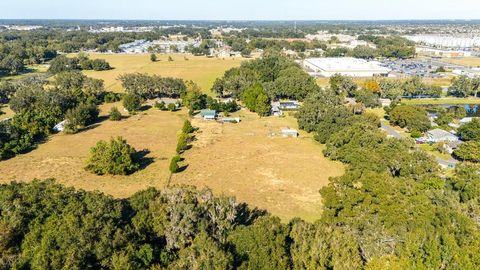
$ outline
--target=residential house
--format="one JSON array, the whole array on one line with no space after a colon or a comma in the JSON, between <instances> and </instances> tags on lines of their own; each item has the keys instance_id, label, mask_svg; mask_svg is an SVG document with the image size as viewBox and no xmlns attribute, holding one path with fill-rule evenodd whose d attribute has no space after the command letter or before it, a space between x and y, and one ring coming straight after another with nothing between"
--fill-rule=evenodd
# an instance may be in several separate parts
<instances>
[{"instance_id":1,"label":"residential house","mask_svg":"<svg viewBox=\"0 0 480 270\"><path fill-rule=\"evenodd\" d=\"M205 120L215 120L217 116L217 114L215 110L203 110L200 112L200 116Z\"/></svg>"},{"instance_id":2,"label":"residential house","mask_svg":"<svg viewBox=\"0 0 480 270\"><path fill-rule=\"evenodd\" d=\"M429 143L446 142L455 142L459 141L459 138L455 135L451 133L441 129L434 129L427 132L427 140Z\"/></svg>"}]
</instances>

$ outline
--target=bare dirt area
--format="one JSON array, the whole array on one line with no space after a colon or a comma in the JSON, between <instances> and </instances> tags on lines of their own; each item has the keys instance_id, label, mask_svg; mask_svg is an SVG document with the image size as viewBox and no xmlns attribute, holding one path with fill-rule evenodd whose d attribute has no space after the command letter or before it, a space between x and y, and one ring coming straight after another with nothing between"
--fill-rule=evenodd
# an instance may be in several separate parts
<instances>
[{"instance_id":1,"label":"bare dirt area","mask_svg":"<svg viewBox=\"0 0 480 270\"><path fill-rule=\"evenodd\" d=\"M86 190L98 190L116 197L127 197L138 191L151 187L162 188L166 185L169 174L168 168L170 159L175 153L177 135L181 128L186 115L184 111L172 113L160 111L156 109L151 109L125 119L119 122L112 122L107 119L77 134L72 135L58 134L51 136L49 140L30 152L5 161L0 161L0 183L5 183L13 180L22 181L30 181L35 178L40 179L54 178L60 183ZM90 149L98 140L106 140L121 135L130 144L138 150L148 149L149 153L145 157L149 162L145 164L145 168L129 176L97 176L87 172L83 169ZM112 104L102 105L102 116L106 116ZM121 105L115 104L121 109Z\"/></svg>"},{"instance_id":2,"label":"bare dirt area","mask_svg":"<svg viewBox=\"0 0 480 270\"><path fill-rule=\"evenodd\" d=\"M183 156L188 167L185 171L173 177L171 184L185 184L211 188L218 195L234 196L240 201L245 201L250 205L267 210L285 220L295 217L300 217L310 221L318 219L321 213L321 197L318 189L328 184L329 177L343 175L343 166L339 163L333 162L325 158L322 153L323 146L315 142L309 134L301 133L300 138L283 138L277 134L283 127L297 128L296 120L290 116L283 118L274 117L260 118L252 113L243 110L235 115L241 117L242 122L238 124L221 124L216 122L197 119L193 120L193 125L199 128L193 148L186 152Z\"/></svg>"}]
</instances>

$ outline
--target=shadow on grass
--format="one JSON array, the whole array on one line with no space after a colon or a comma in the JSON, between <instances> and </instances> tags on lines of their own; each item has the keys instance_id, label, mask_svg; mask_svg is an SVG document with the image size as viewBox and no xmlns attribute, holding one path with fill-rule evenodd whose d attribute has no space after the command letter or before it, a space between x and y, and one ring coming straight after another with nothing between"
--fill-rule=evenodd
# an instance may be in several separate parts
<instances>
[{"instance_id":1,"label":"shadow on grass","mask_svg":"<svg viewBox=\"0 0 480 270\"><path fill-rule=\"evenodd\" d=\"M189 166L187 163L186 165L184 165L180 167L179 168L176 172L176 173L180 173L185 171Z\"/></svg>"},{"instance_id":2,"label":"shadow on grass","mask_svg":"<svg viewBox=\"0 0 480 270\"><path fill-rule=\"evenodd\" d=\"M152 152L147 149L143 149L143 150L137 152L133 157L134 160L140 164L139 170L142 170L146 168L151 164L154 162L154 158L150 157L145 157Z\"/></svg>"}]
</instances>

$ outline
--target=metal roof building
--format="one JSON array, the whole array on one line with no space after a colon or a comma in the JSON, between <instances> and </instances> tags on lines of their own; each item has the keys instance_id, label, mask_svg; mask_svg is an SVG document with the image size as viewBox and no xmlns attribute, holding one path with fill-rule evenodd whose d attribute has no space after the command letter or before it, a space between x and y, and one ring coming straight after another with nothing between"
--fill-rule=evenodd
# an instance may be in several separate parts
<instances>
[{"instance_id":1,"label":"metal roof building","mask_svg":"<svg viewBox=\"0 0 480 270\"><path fill-rule=\"evenodd\" d=\"M364 77L383 76L387 76L391 69L383 66L377 61L368 61L361 59L345 57L339 58L315 58L305 59L303 62L303 66L312 74L316 76L325 77L330 77L336 74L339 74L354 77Z\"/></svg>"}]
</instances>

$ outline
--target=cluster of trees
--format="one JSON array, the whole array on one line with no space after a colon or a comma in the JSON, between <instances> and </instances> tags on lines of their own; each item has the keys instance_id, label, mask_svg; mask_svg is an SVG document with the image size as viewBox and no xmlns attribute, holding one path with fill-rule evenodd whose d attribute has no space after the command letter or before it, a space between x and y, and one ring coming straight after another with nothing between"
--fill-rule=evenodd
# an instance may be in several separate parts
<instances>
[{"instance_id":1,"label":"cluster of trees","mask_svg":"<svg viewBox=\"0 0 480 270\"><path fill-rule=\"evenodd\" d=\"M190 121L189 120L185 120L182 128L181 133L178 138L177 144L176 151L177 154L172 158L170 164L169 169L172 174L175 173L179 172L180 168L181 167L177 164L182 160L181 156L185 151L189 149L189 145L194 139L194 135L192 135L196 130L192 125Z\"/></svg>"},{"instance_id":2,"label":"cluster of trees","mask_svg":"<svg viewBox=\"0 0 480 270\"><path fill-rule=\"evenodd\" d=\"M457 97L465 97L472 96L477 97L478 92L480 89L480 78L479 76L472 78L462 75L463 76L454 77L452 80L451 85L448 90L448 95L454 96Z\"/></svg>"},{"instance_id":3,"label":"cluster of trees","mask_svg":"<svg viewBox=\"0 0 480 270\"><path fill-rule=\"evenodd\" d=\"M428 131L431 127L431 123L427 115L427 111L421 107L405 105L397 105L399 106L394 106L394 108L390 110L388 115L390 122L395 125L399 126L403 128L407 128L411 132L415 132L415 133Z\"/></svg>"},{"instance_id":4,"label":"cluster of trees","mask_svg":"<svg viewBox=\"0 0 480 270\"><path fill-rule=\"evenodd\" d=\"M331 179L330 185L321 189L324 206L322 217L315 225L306 225L301 232L307 244L300 249L300 256L316 256L322 252L315 248L322 246L316 237L328 226L331 237L341 232L343 239L337 239L335 243L342 248L341 254L343 259L341 269L399 269L476 268L480 263L475 254L480 250L480 232L477 221L480 186L476 184L479 168L468 165L458 167L454 176L445 179L440 176L438 165L428 154L415 148L411 142L387 137L379 130L379 120L376 115L369 114L355 115L342 104L342 97L330 90L324 90L307 97L297 115L299 126L305 130L315 132L315 139L327 145L324 154L332 159L344 162L347 166L345 175ZM331 264L324 266L321 259L314 262L307 260L296 266L300 269L305 268L319 269L338 268Z\"/></svg>"},{"instance_id":5,"label":"cluster of trees","mask_svg":"<svg viewBox=\"0 0 480 270\"><path fill-rule=\"evenodd\" d=\"M103 101L104 90L103 81L89 78L79 72L65 72L57 75L51 85L47 85L47 79L40 77L29 77L10 84L3 85L1 89L9 89L2 100L4 102L8 101L10 107L15 113L14 118L0 123L0 159L5 159L30 150L38 143L42 141L52 132L52 128L67 117L66 125L70 132L75 132L79 129L95 121L98 114L97 105Z\"/></svg>"},{"instance_id":6,"label":"cluster of trees","mask_svg":"<svg viewBox=\"0 0 480 270\"><path fill-rule=\"evenodd\" d=\"M245 98L249 98L250 109L257 107L252 103L262 103L261 106L265 106L269 101L284 98L303 100L309 92L316 91L318 88L314 79L305 72L293 61L289 59L280 52L273 50L267 50L261 58L245 62L238 68L234 68L226 71L223 77L216 80L211 90L220 96L229 96L240 99L245 102ZM261 102L256 102L258 96L260 96ZM265 112L262 109L258 111Z\"/></svg>"},{"instance_id":7,"label":"cluster of trees","mask_svg":"<svg viewBox=\"0 0 480 270\"><path fill-rule=\"evenodd\" d=\"M47 61L56 57L56 51L49 48L45 46L37 45L26 45L20 42L3 42L0 38L0 75L4 74L11 75L15 75L25 70L25 66L28 64L34 64L43 63Z\"/></svg>"},{"instance_id":8,"label":"cluster of trees","mask_svg":"<svg viewBox=\"0 0 480 270\"><path fill-rule=\"evenodd\" d=\"M415 43L405 38L398 36L385 36L364 35L360 35L358 39L363 40L374 43L377 48L377 55L382 57L391 58L395 58L404 59L411 58L415 57L416 53L415 47Z\"/></svg>"},{"instance_id":9,"label":"cluster of trees","mask_svg":"<svg viewBox=\"0 0 480 270\"><path fill-rule=\"evenodd\" d=\"M140 168L140 164L137 151L131 146L121 136L116 138L111 138L109 142L101 140L93 147L91 149L85 170L98 175L104 175L108 174L113 175L126 175L134 172Z\"/></svg>"},{"instance_id":10,"label":"cluster of trees","mask_svg":"<svg viewBox=\"0 0 480 270\"><path fill-rule=\"evenodd\" d=\"M474 118L471 122L460 126L457 131L457 135L466 143L461 144L454 152L454 156L459 160L472 162L479 163L480 161L480 121L478 118Z\"/></svg>"},{"instance_id":11,"label":"cluster of trees","mask_svg":"<svg viewBox=\"0 0 480 270\"><path fill-rule=\"evenodd\" d=\"M177 98L184 94L186 90L186 86L184 81L180 79L173 78L167 77L162 77L158 75L152 75L137 73L133 73L131 74L126 74L119 77L123 87L127 93L133 94L138 96L144 99L150 99L162 97L168 97Z\"/></svg>"},{"instance_id":12,"label":"cluster of trees","mask_svg":"<svg viewBox=\"0 0 480 270\"><path fill-rule=\"evenodd\" d=\"M57 74L63 72L69 71L84 70L93 70L98 71L109 70L112 68L107 61L103 59L89 59L86 54L81 53L78 57L68 57L65 55L60 55L56 57L50 62L50 66L48 70L49 74Z\"/></svg>"}]
</instances>

